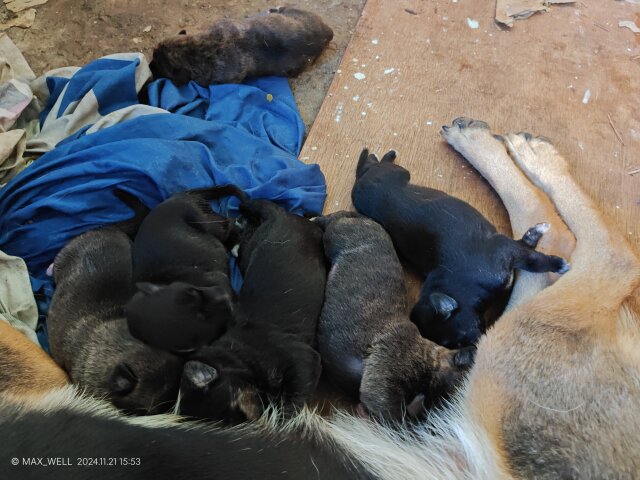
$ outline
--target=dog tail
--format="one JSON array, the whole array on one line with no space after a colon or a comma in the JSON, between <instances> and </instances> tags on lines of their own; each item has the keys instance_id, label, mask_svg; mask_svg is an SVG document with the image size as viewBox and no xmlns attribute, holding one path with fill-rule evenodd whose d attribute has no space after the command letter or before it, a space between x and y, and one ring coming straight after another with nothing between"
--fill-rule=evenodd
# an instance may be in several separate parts
<instances>
[{"instance_id":1,"label":"dog tail","mask_svg":"<svg viewBox=\"0 0 640 480\"><path fill-rule=\"evenodd\" d=\"M245 192L239 187L233 184L229 184L225 185L188 190L184 192L184 194L197 196L205 200L209 201L231 196L239 198L242 203L246 202L249 198Z\"/></svg>"},{"instance_id":2,"label":"dog tail","mask_svg":"<svg viewBox=\"0 0 640 480\"><path fill-rule=\"evenodd\" d=\"M142 222L151 210L136 197L130 193L117 187L113 192L115 196L129 207L134 212L134 216L127 220L115 224L116 227L133 239L137 232Z\"/></svg>"}]
</instances>

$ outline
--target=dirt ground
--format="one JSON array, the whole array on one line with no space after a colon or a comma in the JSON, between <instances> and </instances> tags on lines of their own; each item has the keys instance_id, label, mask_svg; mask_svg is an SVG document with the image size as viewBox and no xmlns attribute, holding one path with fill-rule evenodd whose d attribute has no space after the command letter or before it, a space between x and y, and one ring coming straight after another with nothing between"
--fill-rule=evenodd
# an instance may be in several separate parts
<instances>
[{"instance_id":1,"label":"dirt ground","mask_svg":"<svg viewBox=\"0 0 640 480\"><path fill-rule=\"evenodd\" d=\"M195 0L49 0L46 4L36 7L37 13L34 25L27 29L13 28L5 31L22 51L34 72L39 75L51 69L70 65L81 66L94 59L104 55L121 52L140 51L150 57L154 45L165 37L177 34L180 30L195 31L202 30L219 18L240 18L260 12L280 4L271 0L217 0L213 1ZM291 82L303 118L308 130L320 107L364 5L365 0L287 0L286 4L294 5L319 13L334 30L334 40L315 65ZM5 18L9 15L4 4L0 4L0 16Z\"/></svg>"}]
</instances>

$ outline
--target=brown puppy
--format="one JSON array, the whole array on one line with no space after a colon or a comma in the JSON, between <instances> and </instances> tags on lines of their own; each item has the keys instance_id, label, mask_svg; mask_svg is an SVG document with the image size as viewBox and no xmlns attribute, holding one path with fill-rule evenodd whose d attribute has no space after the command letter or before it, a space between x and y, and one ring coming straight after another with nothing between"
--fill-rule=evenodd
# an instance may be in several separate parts
<instances>
[{"instance_id":1,"label":"brown puppy","mask_svg":"<svg viewBox=\"0 0 640 480\"><path fill-rule=\"evenodd\" d=\"M317 14L291 7L271 8L266 14L239 20L221 20L214 24L208 32L192 35L182 34L163 41L155 49L150 67L155 77L167 77L179 86L193 80L202 85L242 82L246 77L273 75L295 77L318 57L333 37L333 32Z\"/></svg>"},{"instance_id":2,"label":"brown puppy","mask_svg":"<svg viewBox=\"0 0 640 480\"><path fill-rule=\"evenodd\" d=\"M56 388L63 387L69 383L67 375L42 349L20 332L4 321L0 320L0 393L19 398L26 398L44 394Z\"/></svg>"}]
</instances>

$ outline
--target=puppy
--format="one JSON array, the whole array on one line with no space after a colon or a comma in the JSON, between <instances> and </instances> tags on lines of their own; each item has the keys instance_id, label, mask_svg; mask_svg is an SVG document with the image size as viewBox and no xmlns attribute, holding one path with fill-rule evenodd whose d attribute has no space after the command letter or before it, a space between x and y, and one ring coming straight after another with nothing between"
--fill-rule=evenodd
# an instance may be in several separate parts
<instances>
[{"instance_id":1,"label":"puppy","mask_svg":"<svg viewBox=\"0 0 640 480\"><path fill-rule=\"evenodd\" d=\"M48 316L49 343L53 358L69 374L70 379L94 395L108 398L115 406L132 413L156 413L168 409L176 400L183 361L170 353L155 349L132 337L128 329L123 307L133 293L132 280L131 239L117 226L108 226L97 230L87 232L71 240L56 256L53 266L53 275L56 286Z\"/></svg>"},{"instance_id":2,"label":"puppy","mask_svg":"<svg viewBox=\"0 0 640 480\"><path fill-rule=\"evenodd\" d=\"M352 201L357 210L380 223L389 233L399 254L414 267L426 275L419 301L411 312L411 319L419 328L422 335L444 346L455 348L475 344L483 331L495 321L506 305L516 268L534 272L566 273L570 266L562 258L543 254L533 249L549 225L539 224L529 229L519 242L497 232L494 226L470 205L441 191L409 183L411 174L405 169L393 163L396 157L395 151L388 152L380 161L366 149L361 153L356 172L356 180L352 190Z\"/></svg>"},{"instance_id":3,"label":"puppy","mask_svg":"<svg viewBox=\"0 0 640 480\"><path fill-rule=\"evenodd\" d=\"M162 202L147 215L140 226L133 245L133 278L138 290L125 307L130 331L135 337L152 346L177 353L191 352L219 337L233 317L234 294L229 283L229 256L225 243L234 241L234 226L230 220L213 212L208 202L213 198L209 189L199 189L179 193ZM118 196L132 207L140 209L138 200L123 191L118 191Z\"/></svg>"},{"instance_id":4,"label":"puppy","mask_svg":"<svg viewBox=\"0 0 640 480\"><path fill-rule=\"evenodd\" d=\"M155 78L166 77L178 86L193 80L202 85L242 82L246 77L272 75L293 77L300 73L317 58L333 37L333 32L317 14L291 7L271 8L266 14L240 20L219 20L208 32L194 35L181 34L163 41L155 48L150 66Z\"/></svg>"},{"instance_id":5,"label":"puppy","mask_svg":"<svg viewBox=\"0 0 640 480\"><path fill-rule=\"evenodd\" d=\"M261 414L266 403L272 401L295 407L302 405L315 390L321 370L320 356L314 348L317 322L323 303L326 274L321 229L306 219L286 212L274 203L264 200L248 200L244 198L240 208L245 226L241 236L238 261L244 280L239 296L238 318L222 337L209 346L199 350L185 366L181 384L180 413L189 416L219 420L234 423L255 419Z\"/></svg>"},{"instance_id":6,"label":"puppy","mask_svg":"<svg viewBox=\"0 0 640 480\"><path fill-rule=\"evenodd\" d=\"M372 414L386 419L400 419L405 412L416 417L427 407L437 405L441 399L452 391L473 361L473 346L459 351L449 350L421 337L416 327L409 319L403 270L389 236L379 224L357 213L344 211L314 220L324 228L324 243L325 253L331 265L326 286L325 300L318 326L318 345L326 373L348 392L358 394L364 407Z\"/></svg>"}]
</instances>

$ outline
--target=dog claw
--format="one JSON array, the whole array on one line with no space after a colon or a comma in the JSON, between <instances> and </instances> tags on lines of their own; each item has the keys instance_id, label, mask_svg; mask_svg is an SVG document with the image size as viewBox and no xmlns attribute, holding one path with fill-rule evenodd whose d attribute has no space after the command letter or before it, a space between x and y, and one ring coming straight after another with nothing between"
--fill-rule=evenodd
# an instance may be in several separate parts
<instances>
[{"instance_id":1,"label":"dog claw","mask_svg":"<svg viewBox=\"0 0 640 480\"><path fill-rule=\"evenodd\" d=\"M453 125L454 125L461 129L472 128L491 129L487 123L480 120L476 120L465 117L458 117L453 121Z\"/></svg>"}]
</instances>

